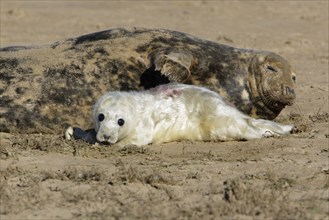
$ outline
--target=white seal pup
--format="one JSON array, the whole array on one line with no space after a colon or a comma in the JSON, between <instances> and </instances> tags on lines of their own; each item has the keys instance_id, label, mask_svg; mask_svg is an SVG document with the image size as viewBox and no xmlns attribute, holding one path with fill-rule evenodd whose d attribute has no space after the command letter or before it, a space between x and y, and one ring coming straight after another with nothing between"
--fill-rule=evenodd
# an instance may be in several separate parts
<instances>
[{"instance_id":1,"label":"white seal pup","mask_svg":"<svg viewBox=\"0 0 329 220\"><path fill-rule=\"evenodd\" d=\"M93 110L93 118L97 141L123 146L131 144L139 146L146 145L152 143L159 143L183 140L214 141L243 140L248 140L271 136L288 134L292 130L293 126L289 125L283 125L272 121L260 119L255 119L248 116L225 102L217 93L203 87L175 83L173 84L161 85L153 89L139 92L134 91L128 92L109 92L103 95L96 103Z\"/></svg>"}]
</instances>

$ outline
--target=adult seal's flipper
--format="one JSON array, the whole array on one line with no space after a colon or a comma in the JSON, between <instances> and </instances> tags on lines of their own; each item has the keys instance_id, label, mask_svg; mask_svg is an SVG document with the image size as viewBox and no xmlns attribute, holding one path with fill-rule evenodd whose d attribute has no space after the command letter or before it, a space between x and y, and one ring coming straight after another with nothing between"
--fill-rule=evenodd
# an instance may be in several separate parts
<instances>
[{"instance_id":1,"label":"adult seal's flipper","mask_svg":"<svg viewBox=\"0 0 329 220\"><path fill-rule=\"evenodd\" d=\"M187 51L182 48L176 48L167 48L159 50L154 51L151 55L151 63L155 71L160 71L162 75L166 76L171 82L183 82L187 80L191 75L190 68L193 62L193 56Z\"/></svg>"}]
</instances>

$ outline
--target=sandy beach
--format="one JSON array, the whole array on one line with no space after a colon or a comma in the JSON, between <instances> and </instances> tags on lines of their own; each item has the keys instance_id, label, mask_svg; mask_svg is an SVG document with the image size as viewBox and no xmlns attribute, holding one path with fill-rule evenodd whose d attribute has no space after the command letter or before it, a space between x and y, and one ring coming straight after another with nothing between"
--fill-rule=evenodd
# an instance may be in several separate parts
<instances>
[{"instance_id":1,"label":"sandy beach","mask_svg":"<svg viewBox=\"0 0 329 220\"><path fill-rule=\"evenodd\" d=\"M212 142L193 142L187 141L145 146L141 148L131 146L124 149L99 145L90 145L81 141L68 141L63 139L62 134L46 134L42 133L28 134L0 133L0 219L210 219L329 219L329 97L328 64L329 60L328 43L328 1L46 1L1 1L1 12L0 47L18 45L43 45L93 32L119 27L142 27L163 28L185 32L208 40L241 48L250 48L272 51L288 59L294 67L297 75L296 100L295 104L284 109L274 121L299 126L299 132L283 137L273 137L250 141Z\"/></svg>"}]
</instances>

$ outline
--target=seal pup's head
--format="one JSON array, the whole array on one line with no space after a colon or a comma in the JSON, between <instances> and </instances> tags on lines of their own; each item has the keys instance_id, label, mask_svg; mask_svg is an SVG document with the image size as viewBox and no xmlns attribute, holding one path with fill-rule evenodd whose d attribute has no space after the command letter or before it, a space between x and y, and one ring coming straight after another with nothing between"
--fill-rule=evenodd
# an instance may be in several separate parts
<instances>
[{"instance_id":1,"label":"seal pup's head","mask_svg":"<svg viewBox=\"0 0 329 220\"><path fill-rule=\"evenodd\" d=\"M261 52L252 58L251 64L249 68L249 72L251 75L249 78L249 83L254 100L254 102L258 102L272 112L274 116L272 119L275 118L286 105L292 105L296 97L295 90L296 76L294 72L292 67L288 61L282 57L274 53L270 52Z\"/></svg>"},{"instance_id":2,"label":"seal pup's head","mask_svg":"<svg viewBox=\"0 0 329 220\"><path fill-rule=\"evenodd\" d=\"M94 127L97 134L96 137L97 141L102 142L106 142L112 144L116 143L126 137L131 131L133 127L133 121L134 109L129 98L129 96L125 96L125 93L113 92L108 92L101 97L96 103L93 110L93 115Z\"/></svg>"}]
</instances>

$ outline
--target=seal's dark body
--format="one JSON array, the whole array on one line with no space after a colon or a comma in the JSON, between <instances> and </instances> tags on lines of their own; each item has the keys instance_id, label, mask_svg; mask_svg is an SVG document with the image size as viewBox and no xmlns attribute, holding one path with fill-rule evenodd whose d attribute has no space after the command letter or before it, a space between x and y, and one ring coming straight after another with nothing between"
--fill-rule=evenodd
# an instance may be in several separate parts
<instances>
[{"instance_id":1,"label":"seal's dark body","mask_svg":"<svg viewBox=\"0 0 329 220\"><path fill-rule=\"evenodd\" d=\"M60 132L64 124L71 124L86 127L91 126L91 108L100 95L109 90L138 90L151 88L157 85L174 81L205 86L217 92L243 112L254 117L269 119L273 119L279 114L283 107L276 110L269 110L258 100L249 95L247 99L241 96L242 91L251 92L248 82L250 62L260 51L240 49L197 38L190 35L174 31L158 29L143 29L135 28L130 30L126 29L116 29L98 32L40 47L9 47L0 49L1 53L0 60L0 93L1 113L0 131L39 132ZM166 70L160 68L166 63Z\"/></svg>"}]
</instances>

